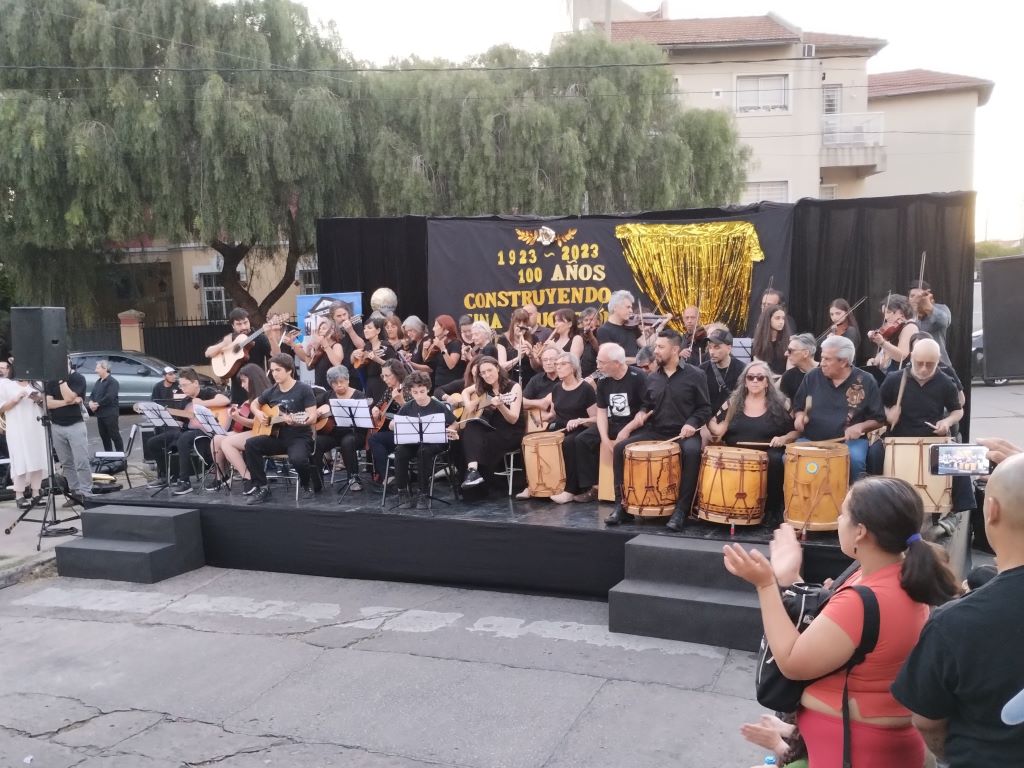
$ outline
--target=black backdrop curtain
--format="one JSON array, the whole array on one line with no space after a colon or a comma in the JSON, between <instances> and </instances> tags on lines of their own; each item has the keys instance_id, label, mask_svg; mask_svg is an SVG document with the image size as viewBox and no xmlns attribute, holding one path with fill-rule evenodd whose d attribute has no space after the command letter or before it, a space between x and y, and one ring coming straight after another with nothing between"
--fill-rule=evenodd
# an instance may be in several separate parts
<instances>
[{"instance_id":1,"label":"black backdrop curtain","mask_svg":"<svg viewBox=\"0 0 1024 768\"><path fill-rule=\"evenodd\" d=\"M829 325L827 307L834 298L846 298L851 304L866 294L869 298L855 314L863 334L882 325L880 306L890 292L907 295L910 283L917 279L922 251L927 252L925 280L930 284L937 302L950 306L953 320L947 339L949 356L969 395L971 372L971 343L973 306L974 224L974 192L825 201L801 200L796 206L793 229L790 311L798 328L820 333ZM875 346L864 340L858 359L864 359L876 352ZM969 422L969 402L962 425L966 434Z\"/></svg>"}]
</instances>

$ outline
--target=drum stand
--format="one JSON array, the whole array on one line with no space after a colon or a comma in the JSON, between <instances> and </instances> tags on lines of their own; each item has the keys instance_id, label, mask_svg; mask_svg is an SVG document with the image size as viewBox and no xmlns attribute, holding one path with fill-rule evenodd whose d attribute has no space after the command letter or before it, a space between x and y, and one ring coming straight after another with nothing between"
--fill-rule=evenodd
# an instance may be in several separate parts
<instances>
[{"instance_id":1,"label":"drum stand","mask_svg":"<svg viewBox=\"0 0 1024 768\"><path fill-rule=\"evenodd\" d=\"M44 389L32 385L41 394L44 413L38 418L44 428L46 447L48 478L47 501L41 518L33 518L27 517L33 508L25 509L4 532L9 535L20 521L40 523L40 528L37 543L37 551L41 551L41 538L63 536L76 534L79 530L74 526L63 528L57 527L63 524L80 518L78 512L65 519L58 519L56 501L57 476L54 465L53 452L52 423ZM68 500L72 500L70 493L62 490L61 495Z\"/></svg>"}]
</instances>

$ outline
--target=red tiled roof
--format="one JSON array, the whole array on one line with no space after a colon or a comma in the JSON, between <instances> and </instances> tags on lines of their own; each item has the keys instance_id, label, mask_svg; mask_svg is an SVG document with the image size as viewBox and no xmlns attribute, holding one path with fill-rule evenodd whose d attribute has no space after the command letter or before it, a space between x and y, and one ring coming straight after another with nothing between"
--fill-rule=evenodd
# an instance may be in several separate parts
<instances>
[{"instance_id":1,"label":"red tiled roof","mask_svg":"<svg viewBox=\"0 0 1024 768\"><path fill-rule=\"evenodd\" d=\"M612 42L622 42L638 40L661 45L671 45L688 46L736 44L795 43L800 41L799 32L780 23L772 17L765 16L689 19L624 21L612 22ZM596 22L595 27L602 28L603 24Z\"/></svg>"},{"instance_id":2,"label":"red tiled roof","mask_svg":"<svg viewBox=\"0 0 1024 768\"><path fill-rule=\"evenodd\" d=\"M823 48L859 48L880 49L888 43L884 40L875 38L869 38L826 33L804 32L802 38L802 42L810 43Z\"/></svg>"},{"instance_id":3,"label":"red tiled roof","mask_svg":"<svg viewBox=\"0 0 1024 768\"><path fill-rule=\"evenodd\" d=\"M916 69L897 72L870 74L868 78L868 100L914 94L944 91L948 92L969 90L978 92L978 106L984 105L990 97L994 85L993 81L966 76L921 69Z\"/></svg>"}]
</instances>

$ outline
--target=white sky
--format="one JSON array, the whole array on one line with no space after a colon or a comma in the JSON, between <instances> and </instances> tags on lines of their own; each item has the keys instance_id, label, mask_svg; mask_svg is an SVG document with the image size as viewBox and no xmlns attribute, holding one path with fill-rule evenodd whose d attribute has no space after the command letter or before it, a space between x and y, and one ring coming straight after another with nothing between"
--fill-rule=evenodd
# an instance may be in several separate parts
<instances>
[{"instance_id":1,"label":"white sky","mask_svg":"<svg viewBox=\"0 0 1024 768\"><path fill-rule=\"evenodd\" d=\"M990 101L976 113L975 186L979 194L976 215L977 239L1020 239L1024 233L1024 69L1020 57L1020 27L1013 3L982 0L968 3L939 0L929 3L870 0L847 3L812 3L793 0L732 0L713 6L669 0L669 18L760 15L772 11L804 30L882 38L889 44L867 63L869 73L921 68L990 79L996 84ZM547 51L553 34L568 28L566 0L379 0L372 2L345 0L303 0L314 19L335 21L344 43L357 59L380 64L412 54L425 58L442 57L458 61L502 42L532 51ZM632 0L633 7L649 11L659 6L659 0Z\"/></svg>"}]
</instances>

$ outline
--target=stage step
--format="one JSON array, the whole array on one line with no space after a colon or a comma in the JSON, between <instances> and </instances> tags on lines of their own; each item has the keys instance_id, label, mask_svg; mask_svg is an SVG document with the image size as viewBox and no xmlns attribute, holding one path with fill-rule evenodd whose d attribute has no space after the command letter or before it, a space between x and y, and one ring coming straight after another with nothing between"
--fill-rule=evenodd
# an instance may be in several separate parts
<instances>
[{"instance_id":1,"label":"stage step","mask_svg":"<svg viewBox=\"0 0 1024 768\"><path fill-rule=\"evenodd\" d=\"M58 572L61 576L115 580L142 583L154 583L203 566L205 562L199 512L195 509L119 506L110 505L82 511L83 537L55 547Z\"/></svg>"},{"instance_id":2,"label":"stage step","mask_svg":"<svg viewBox=\"0 0 1024 768\"><path fill-rule=\"evenodd\" d=\"M686 641L752 651L757 649L762 632L759 606L755 591L750 585L728 573L723 566L722 542L680 537L640 535L627 542L625 548L625 579L609 591L609 627L610 631ZM766 554L766 547L756 547Z\"/></svg>"}]
</instances>

